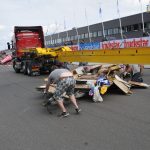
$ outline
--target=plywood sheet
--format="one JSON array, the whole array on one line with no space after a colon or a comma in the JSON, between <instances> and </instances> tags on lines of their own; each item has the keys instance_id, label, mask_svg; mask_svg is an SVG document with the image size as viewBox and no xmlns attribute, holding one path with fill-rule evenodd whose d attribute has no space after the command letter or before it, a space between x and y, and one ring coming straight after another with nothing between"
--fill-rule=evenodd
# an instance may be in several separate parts
<instances>
[{"instance_id":1,"label":"plywood sheet","mask_svg":"<svg viewBox=\"0 0 150 150\"><path fill-rule=\"evenodd\" d=\"M132 93L128 87L123 83L119 81L116 79L114 79L113 82L116 86L126 94L128 94Z\"/></svg>"},{"instance_id":2,"label":"plywood sheet","mask_svg":"<svg viewBox=\"0 0 150 150\"><path fill-rule=\"evenodd\" d=\"M128 82L122 79L117 75L115 75L116 80L117 80L125 84L126 86L130 88L131 86L132 85Z\"/></svg>"}]
</instances>

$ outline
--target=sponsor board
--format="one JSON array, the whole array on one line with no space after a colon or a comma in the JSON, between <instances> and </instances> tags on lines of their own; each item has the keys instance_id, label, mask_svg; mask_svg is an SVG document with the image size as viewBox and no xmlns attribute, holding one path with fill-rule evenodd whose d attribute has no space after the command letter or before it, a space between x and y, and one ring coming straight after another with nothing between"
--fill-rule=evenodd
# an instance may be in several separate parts
<instances>
[{"instance_id":1,"label":"sponsor board","mask_svg":"<svg viewBox=\"0 0 150 150\"><path fill-rule=\"evenodd\" d=\"M105 49L114 49L127 48L131 48L146 47L150 47L150 37L142 37L140 38L135 38L127 39L119 40L115 40L100 42L98 42L84 43L77 45L72 45L68 46L73 50L71 51L84 50L90 50Z\"/></svg>"},{"instance_id":2,"label":"sponsor board","mask_svg":"<svg viewBox=\"0 0 150 150\"><path fill-rule=\"evenodd\" d=\"M79 44L79 50L90 50L99 49L100 47L100 42L90 42L92 43L87 43Z\"/></svg>"},{"instance_id":3,"label":"sponsor board","mask_svg":"<svg viewBox=\"0 0 150 150\"><path fill-rule=\"evenodd\" d=\"M140 38L134 38L130 39L118 40L109 41L101 42L100 47L101 45L100 49L109 49L124 48L131 48L146 47L150 47L150 37L142 37Z\"/></svg>"},{"instance_id":4,"label":"sponsor board","mask_svg":"<svg viewBox=\"0 0 150 150\"><path fill-rule=\"evenodd\" d=\"M69 46L72 50L73 51L77 51L79 49L78 46L79 45L71 45L73 46Z\"/></svg>"},{"instance_id":5,"label":"sponsor board","mask_svg":"<svg viewBox=\"0 0 150 150\"><path fill-rule=\"evenodd\" d=\"M111 49L124 48L123 45L123 40L112 40L114 41L109 41L101 42L101 44L99 45L101 45L100 49Z\"/></svg>"}]
</instances>

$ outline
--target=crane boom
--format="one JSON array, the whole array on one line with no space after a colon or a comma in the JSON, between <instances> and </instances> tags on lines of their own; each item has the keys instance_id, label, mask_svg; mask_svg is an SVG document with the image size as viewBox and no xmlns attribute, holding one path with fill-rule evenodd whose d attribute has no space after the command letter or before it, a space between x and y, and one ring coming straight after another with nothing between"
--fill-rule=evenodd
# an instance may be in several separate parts
<instances>
[{"instance_id":1,"label":"crane boom","mask_svg":"<svg viewBox=\"0 0 150 150\"><path fill-rule=\"evenodd\" d=\"M57 59L62 62L94 62L103 63L124 64L150 64L150 48L146 47L147 48L132 48L116 49L108 50L110 49L102 50L88 50L70 51L66 51L60 52L58 53L58 57Z\"/></svg>"},{"instance_id":2,"label":"crane boom","mask_svg":"<svg viewBox=\"0 0 150 150\"><path fill-rule=\"evenodd\" d=\"M121 64L150 64L150 49L149 47L143 48L133 48L115 49L111 49L99 50L101 49L95 50L86 50L72 51L70 47L64 46L65 47L49 48L35 48L34 50L30 49L28 50L30 52L35 51L38 56L45 55L49 55L54 58L55 58L61 62L91 62L102 63ZM25 50L19 50L22 52L24 52L24 51Z\"/></svg>"}]
</instances>

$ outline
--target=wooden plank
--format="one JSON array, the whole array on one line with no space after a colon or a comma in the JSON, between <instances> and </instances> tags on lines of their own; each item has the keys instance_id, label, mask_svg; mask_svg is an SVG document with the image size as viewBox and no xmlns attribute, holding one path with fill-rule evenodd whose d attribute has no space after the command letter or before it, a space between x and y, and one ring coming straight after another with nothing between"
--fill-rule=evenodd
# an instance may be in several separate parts
<instances>
[{"instance_id":1,"label":"wooden plank","mask_svg":"<svg viewBox=\"0 0 150 150\"><path fill-rule=\"evenodd\" d=\"M85 84L76 84L75 87L75 89L82 89L80 90L85 89L90 90L89 86Z\"/></svg>"},{"instance_id":2,"label":"wooden plank","mask_svg":"<svg viewBox=\"0 0 150 150\"><path fill-rule=\"evenodd\" d=\"M47 85L43 85L36 87L36 90L39 91L44 91L44 90L46 86Z\"/></svg>"},{"instance_id":3,"label":"wooden plank","mask_svg":"<svg viewBox=\"0 0 150 150\"><path fill-rule=\"evenodd\" d=\"M76 84L75 87L75 89L81 89L82 90L83 89L90 90L89 86L85 84ZM44 90L46 86L47 85L44 85L36 87L37 90L40 91L44 91ZM49 87L49 92L52 93L55 91L55 85L53 85Z\"/></svg>"},{"instance_id":4,"label":"wooden plank","mask_svg":"<svg viewBox=\"0 0 150 150\"><path fill-rule=\"evenodd\" d=\"M150 85L149 85L145 83L136 82L132 81L129 81L129 83L133 86L137 86L146 88L150 87Z\"/></svg>"},{"instance_id":5,"label":"wooden plank","mask_svg":"<svg viewBox=\"0 0 150 150\"><path fill-rule=\"evenodd\" d=\"M97 73L96 75L84 75L78 76L77 80L83 79L87 80L85 79L96 80L98 77Z\"/></svg>"},{"instance_id":6,"label":"wooden plank","mask_svg":"<svg viewBox=\"0 0 150 150\"><path fill-rule=\"evenodd\" d=\"M128 82L122 79L117 75L115 75L116 80L117 80L125 84L126 86L130 88L131 86L132 85Z\"/></svg>"},{"instance_id":7,"label":"wooden plank","mask_svg":"<svg viewBox=\"0 0 150 150\"><path fill-rule=\"evenodd\" d=\"M44 91L44 90L46 87L46 85L41 85L43 86L39 86L35 88L39 91ZM53 93L54 93L56 88L54 86L50 86L48 92Z\"/></svg>"},{"instance_id":8,"label":"wooden plank","mask_svg":"<svg viewBox=\"0 0 150 150\"><path fill-rule=\"evenodd\" d=\"M118 88L126 94L131 94L132 93L128 87L123 83L115 79L114 78L113 82Z\"/></svg>"}]
</instances>

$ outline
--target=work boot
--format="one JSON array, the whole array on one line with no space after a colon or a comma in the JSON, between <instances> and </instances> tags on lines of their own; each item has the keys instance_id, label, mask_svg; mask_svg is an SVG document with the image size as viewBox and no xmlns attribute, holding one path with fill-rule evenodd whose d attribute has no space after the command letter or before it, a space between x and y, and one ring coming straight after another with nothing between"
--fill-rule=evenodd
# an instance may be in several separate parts
<instances>
[{"instance_id":1,"label":"work boot","mask_svg":"<svg viewBox=\"0 0 150 150\"><path fill-rule=\"evenodd\" d=\"M78 115L82 110L80 108L76 108L75 110Z\"/></svg>"},{"instance_id":2,"label":"work boot","mask_svg":"<svg viewBox=\"0 0 150 150\"><path fill-rule=\"evenodd\" d=\"M69 115L69 113L67 112L63 112L59 115L57 116L60 117L68 117Z\"/></svg>"}]
</instances>

